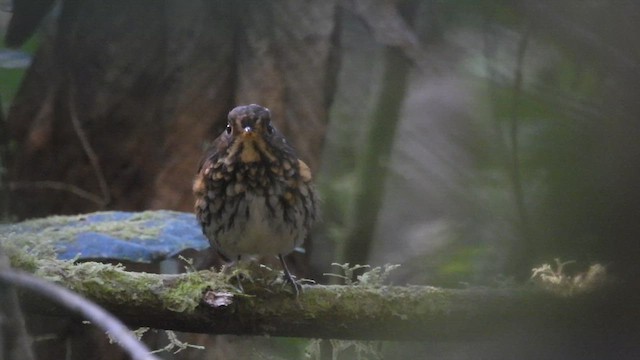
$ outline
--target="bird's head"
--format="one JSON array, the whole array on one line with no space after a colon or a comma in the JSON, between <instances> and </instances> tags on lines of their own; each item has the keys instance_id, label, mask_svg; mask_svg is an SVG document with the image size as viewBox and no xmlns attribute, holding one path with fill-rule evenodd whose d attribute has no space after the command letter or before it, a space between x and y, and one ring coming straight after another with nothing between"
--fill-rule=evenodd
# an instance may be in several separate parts
<instances>
[{"instance_id":1,"label":"bird's head","mask_svg":"<svg viewBox=\"0 0 640 360\"><path fill-rule=\"evenodd\" d=\"M225 131L227 134L236 138L247 139L253 139L257 137L262 137L272 135L275 133L275 129L271 123L271 117L269 109L263 107L252 103L251 105L239 106L233 109L228 116L228 123Z\"/></svg>"},{"instance_id":2,"label":"bird's head","mask_svg":"<svg viewBox=\"0 0 640 360\"><path fill-rule=\"evenodd\" d=\"M246 163L262 161L274 161L276 158L276 153L289 148L284 139L271 123L271 117L270 112L267 108L254 104L249 105L239 106L231 111L228 116L228 124L222 136L226 137L230 145L229 154L234 158Z\"/></svg>"}]
</instances>

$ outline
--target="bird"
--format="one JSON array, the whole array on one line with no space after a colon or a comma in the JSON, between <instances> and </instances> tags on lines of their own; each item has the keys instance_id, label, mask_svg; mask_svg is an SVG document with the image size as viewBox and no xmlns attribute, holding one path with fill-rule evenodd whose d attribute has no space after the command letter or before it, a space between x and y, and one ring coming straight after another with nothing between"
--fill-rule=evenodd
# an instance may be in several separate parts
<instances>
[{"instance_id":1,"label":"bird","mask_svg":"<svg viewBox=\"0 0 640 360\"><path fill-rule=\"evenodd\" d=\"M193 185L196 217L211 245L226 261L239 260L244 255L273 255L278 257L284 273L285 280L292 285L296 296L300 293L301 287L293 278L286 265L284 257L302 244L316 221L318 201L309 166L297 157L295 150L272 123L270 110L257 104L236 106L229 113L226 128L213 142L200 161Z\"/></svg>"}]
</instances>

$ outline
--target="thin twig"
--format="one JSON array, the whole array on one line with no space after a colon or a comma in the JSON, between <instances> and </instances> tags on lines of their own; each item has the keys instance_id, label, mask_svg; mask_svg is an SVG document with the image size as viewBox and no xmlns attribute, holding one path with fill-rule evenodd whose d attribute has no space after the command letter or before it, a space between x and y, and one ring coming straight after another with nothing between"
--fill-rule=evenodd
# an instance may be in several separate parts
<instances>
[{"instance_id":1,"label":"thin twig","mask_svg":"<svg viewBox=\"0 0 640 360\"><path fill-rule=\"evenodd\" d=\"M9 182L9 190L14 191L24 189L42 189L63 191L71 193L79 197L97 204L100 208L104 207L106 203L104 199L77 186L63 182L53 181L22 181L20 182Z\"/></svg>"},{"instance_id":2,"label":"thin twig","mask_svg":"<svg viewBox=\"0 0 640 360\"><path fill-rule=\"evenodd\" d=\"M104 205L110 203L111 199L111 194L97 155L91 145L86 134L83 129L77 114L76 109L75 93L73 84L71 84L69 94L69 114L75 131L82 145L83 149L89 160L96 176L102 195Z\"/></svg>"},{"instance_id":3,"label":"thin twig","mask_svg":"<svg viewBox=\"0 0 640 360\"><path fill-rule=\"evenodd\" d=\"M116 318L99 306L77 294L66 289L22 272L13 270L4 270L0 272L0 281L5 283L23 288L44 296L83 316L96 326L109 333L128 354L135 360L159 360L159 358L151 354L149 349L140 342L132 335L127 327Z\"/></svg>"}]
</instances>

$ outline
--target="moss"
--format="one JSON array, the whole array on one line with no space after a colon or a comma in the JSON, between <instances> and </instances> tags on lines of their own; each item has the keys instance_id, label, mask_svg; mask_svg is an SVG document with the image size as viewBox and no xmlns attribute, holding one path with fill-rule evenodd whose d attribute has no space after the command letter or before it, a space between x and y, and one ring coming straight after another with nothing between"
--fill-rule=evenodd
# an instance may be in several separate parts
<instances>
[{"instance_id":1,"label":"moss","mask_svg":"<svg viewBox=\"0 0 640 360\"><path fill-rule=\"evenodd\" d=\"M185 274L172 281L162 299L164 307L175 312L192 312L201 302L203 294L208 288L219 289L224 289L232 291L233 287L228 284L228 275L209 271L201 271Z\"/></svg>"},{"instance_id":2,"label":"moss","mask_svg":"<svg viewBox=\"0 0 640 360\"><path fill-rule=\"evenodd\" d=\"M236 334L268 334L278 336L349 338L403 339L408 340L450 338L458 332L462 334L474 334L486 328L485 324L494 322L509 327L518 316L536 320L542 315L552 318L574 308L565 302L558 302L544 292L529 294L528 290L472 288L468 289L443 289L419 286L305 286L305 293L296 299L281 283L270 281L280 272L263 269L264 273L251 273L253 278L246 282L247 293L234 295L235 304L233 309L217 319L214 327L210 317L220 309L202 304L203 293L208 290L235 293L233 287L228 284L229 274L206 271L169 275L126 272L124 267L92 262L77 264L71 262L48 259L37 259L16 249L10 256L12 263L25 270L33 269L36 275L58 283L96 301L125 319L129 317L135 325L158 327L171 326L171 321L177 321L176 330Z\"/></svg>"},{"instance_id":3,"label":"moss","mask_svg":"<svg viewBox=\"0 0 640 360\"><path fill-rule=\"evenodd\" d=\"M6 226L0 229L0 245L9 255L13 267L32 273L46 280L62 284L72 290L98 301L105 299L118 303L132 302L136 304L154 302L176 312L193 311L200 303L203 293L207 288L226 289L233 292L233 287L228 284L229 275L204 271L160 278L155 274L127 272L123 266L92 262L77 263L56 259L54 244L73 240L77 234L91 231L105 233L125 239L134 238L156 237L160 233L163 221L168 216L173 217L175 213L168 211L148 211L135 214L124 221L116 216L111 221L112 212L95 213L88 216L106 216L107 220L94 223L84 221L88 215L64 216L53 216Z\"/></svg>"},{"instance_id":4,"label":"moss","mask_svg":"<svg viewBox=\"0 0 640 360\"><path fill-rule=\"evenodd\" d=\"M120 265L113 265L94 262L85 262L87 263L72 264L65 269L67 277L74 280L72 289L79 292L88 294L92 297L97 299L102 298L110 298L120 302L125 301L130 298L130 293L131 289L143 289L147 284L139 282L140 277L135 273L126 272L124 267Z\"/></svg>"},{"instance_id":5,"label":"moss","mask_svg":"<svg viewBox=\"0 0 640 360\"><path fill-rule=\"evenodd\" d=\"M132 216L129 221L141 221L160 220L167 217L171 217L181 213L167 210L154 210L152 211L147 211L139 212Z\"/></svg>"},{"instance_id":6,"label":"moss","mask_svg":"<svg viewBox=\"0 0 640 360\"><path fill-rule=\"evenodd\" d=\"M163 298L164 307L172 311L177 312L192 311L199 305L203 292L207 289L207 284L199 273L193 273L176 281L178 283L173 285Z\"/></svg>"},{"instance_id":7,"label":"moss","mask_svg":"<svg viewBox=\"0 0 640 360\"><path fill-rule=\"evenodd\" d=\"M34 256L30 255L14 246L12 246L9 244L5 245L0 242L0 247L2 247L2 251L6 253L9 258L11 266L14 268L33 273L38 269L39 265L38 259Z\"/></svg>"},{"instance_id":8,"label":"moss","mask_svg":"<svg viewBox=\"0 0 640 360\"><path fill-rule=\"evenodd\" d=\"M319 309L333 310L333 305L336 300L340 301L341 311L345 314L362 314L366 317L379 317L391 319L405 319L410 315L423 317L446 314L450 310L454 292L437 288L420 286L398 287L331 286L332 297L328 298L325 291L310 291L305 294L305 302L310 305L306 310L310 317L317 316ZM425 301L425 289L429 296ZM320 287L315 287L320 290Z\"/></svg>"},{"instance_id":9,"label":"moss","mask_svg":"<svg viewBox=\"0 0 640 360\"><path fill-rule=\"evenodd\" d=\"M226 277L209 271L205 271L176 275L172 278L170 274L164 279L155 274L128 272L121 266L91 262L74 265L66 269L67 277L73 278L73 290L89 295L94 298L109 298L111 302L145 304L151 302L160 302L162 307L175 312L191 312L200 304L203 294L207 288L219 288L231 287L225 283Z\"/></svg>"},{"instance_id":10,"label":"moss","mask_svg":"<svg viewBox=\"0 0 640 360\"><path fill-rule=\"evenodd\" d=\"M96 301L107 300L111 303L117 303L135 306L143 304L160 303L164 307L175 312L193 311L200 303L203 293L209 288L232 290L234 288L227 283L228 275L206 271L183 274L161 278L156 274L129 272L121 265L115 265L93 262L74 263L70 261L66 261L51 259L39 259L18 249L8 252L12 267L30 272L37 276L50 281L62 284L70 289Z\"/></svg>"}]
</instances>

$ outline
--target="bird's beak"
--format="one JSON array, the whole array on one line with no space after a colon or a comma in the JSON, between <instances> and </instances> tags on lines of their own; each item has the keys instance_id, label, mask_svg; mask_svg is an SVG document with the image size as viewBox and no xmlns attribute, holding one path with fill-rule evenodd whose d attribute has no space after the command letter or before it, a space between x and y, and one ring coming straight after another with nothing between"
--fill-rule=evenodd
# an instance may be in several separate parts
<instances>
[{"instance_id":1,"label":"bird's beak","mask_svg":"<svg viewBox=\"0 0 640 360\"><path fill-rule=\"evenodd\" d=\"M247 126L243 128L243 131L242 136L245 138L249 137L253 137L255 133L253 127L249 126Z\"/></svg>"}]
</instances>

